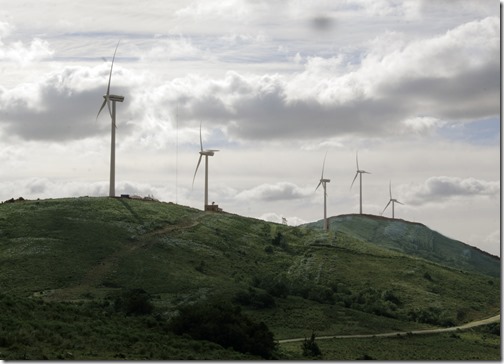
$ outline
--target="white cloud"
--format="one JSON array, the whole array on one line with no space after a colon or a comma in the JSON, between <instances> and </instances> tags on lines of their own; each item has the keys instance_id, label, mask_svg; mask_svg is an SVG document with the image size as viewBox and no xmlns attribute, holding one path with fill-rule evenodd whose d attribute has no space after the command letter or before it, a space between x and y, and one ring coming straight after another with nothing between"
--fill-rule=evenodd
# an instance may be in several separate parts
<instances>
[{"instance_id":1,"label":"white cloud","mask_svg":"<svg viewBox=\"0 0 504 364\"><path fill-rule=\"evenodd\" d=\"M182 18L193 18L197 20L205 20L210 17L214 20L224 20L238 22L248 21L247 20L251 14L250 3L244 0L222 0L217 2L205 1L194 1L187 6L176 11L175 15Z\"/></svg>"},{"instance_id":2,"label":"white cloud","mask_svg":"<svg viewBox=\"0 0 504 364\"><path fill-rule=\"evenodd\" d=\"M286 200L301 199L313 194L313 190L308 188L301 188L294 184L289 182L279 182L275 184L262 184L251 189L245 190L240 192L236 195L236 199L248 201L273 201Z\"/></svg>"},{"instance_id":3,"label":"white cloud","mask_svg":"<svg viewBox=\"0 0 504 364\"><path fill-rule=\"evenodd\" d=\"M109 185L108 181L102 181L90 182L61 180L35 177L21 180L0 183L2 191L0 195L3 201L14 198L22 197L26 199L39 199L89 196L93 197L108 196L109 190ZM173 200L173 196L172 192L164 188L158 187L143 183L126 181L119 181L116 186L116 191L120 194L138 195L143 197L150 196L166 201Z\"/></svg>"},{"instance_id":4,"label":"white cloud","mask_svg":"<svg viewBox=\"0 0 504 364\"><path fill-rule=\"evenodd\" d=\"M420 205L428 203L442 203L449 199L473 197L481 196L497 198L500 191L500 185L499 181L486 181L473 178L466 178L464 179L456 177L441 176L437 177L431 177L421 184L414 184L410 186L400 186L401 195L405 203L413 205Z\"/></svg>"},{"instance_id":5,"label":"white cloud","mask_svg":"<svg viewBox=\"0 0 504 364\"><path fill-rule=\"evenodd\" d=\"M295 216L291 216L287 217L273 212L269 212L260 216L259 219L263 220L277 223L282 224L283 222L284 217L287 221L287 225L292 226L296 226L307 223L306 222L306 221Z\"/></svg>"},{"instance_id":6,"label":"white cloud","mask_svg":"<svg viewBox=\"0 0 504 364\"><path fill-rule=\"evenodd\" d=\"M27 45L20 41L9 41L10 35L14 32L14 28L11 24L4 22L0 22L0 62L11 61L9 62L14 62L22 66L25 66L29 63L51 57L54 52L50 47L48 42L39 38L35 38Z\"/></svg>"},{"instance_id":7,"label":"white cloud","mask_svg":"<svg viewBox=\"0 0 504 364\"><path fill-rule=\"evenodd\" d=\"M152 48L147 52L141 55L141 62L159 61L166 62L179 59L184 60L211 60L212 58L211 53L205 50L201 49L194 45L190 39L180 34L177 36L172 36L167 39L161 38L157 38L153 44Z\"/></svg>"}]
</instances>

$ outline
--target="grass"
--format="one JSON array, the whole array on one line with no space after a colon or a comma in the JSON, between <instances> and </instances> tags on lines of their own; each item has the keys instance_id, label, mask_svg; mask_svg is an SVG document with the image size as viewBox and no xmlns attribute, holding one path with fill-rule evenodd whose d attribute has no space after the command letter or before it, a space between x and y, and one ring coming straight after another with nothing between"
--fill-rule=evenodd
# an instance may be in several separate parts
<instances>
[{"instance_id":1,"label":"grass","mask_svg":"<svg viewBox=\"0 0 504 364\"><path fill-rule=\"evenodd\" d=\"M483 273L497 277L500 276L500 259L476 248L446 237L432 230L421 224L408 222L400 219L393 219L372 215L343 215L330 218L330 229L334 232L345 233L357 239L371 244L422 258L458 269L472 272ZM321 229L322 221L306 224L306 226Z\"/></svg>"},{"instance_id":2,"label":"grass","mask_svg":"<svg viewBox=\"0 0 504 364\"><path fill-rule=\"evenodd\" d=\"M217 298L233 302L238 293L253 290L272 299L275 305L264 308L244 306L243 310L257 322L264 321L278 339L309 336L314 329L318 335L373 333L412 330L444 324L458 324L491 316L500 311L500 278L446 266L362 239L364 233L381 228L379 222L373 221L327 233L306 227L291 227L224 213L208 213L175 204L123 199L97 198L74 198L53 200L27 201L0 205L0 284L2 291L15 305L41 305L44 309L71 313L73 318L54 316L42 325L33 327L25 315L18 318L24 328L9 347L0 346L0 352L10 359L26 354L32 358L65 356L65 352L56 350L59 340L53 337L54 344L47 343L40 332L43 326L56 322L62 325L61 338L69 337L80 349L61 347L71 352L74 358L111 358L118 353L132 359L151 354L156 358L186 358L200 351L227 358L235 354L222 348L207 349L205 345L161 331L152 339L141 318L132 318L126 323L120 315L99 316L109 298L125 289L141 288L152 294L157 313L168 320L183 305ZM115 346L113 350L79 335L88 336L93 325ZM125 324L141 344L131 344L133 339L117 331ZM33 348L46 346L56 348L49 353ZM168 335L170 344L161 345L163 335ZM470 345L472 352L477 353L478 344ZM38 338L33 342L25 341L29 336ZM351 354L361 355L356 346Z\"/></svg>"},{"instance_id":3,"label":"grass","mask_svg":"<svg viewBox=\"0 0 504 364\"><path fill-rule=\"evenodd\" d=\"M135 360L172 360L195 359L200 360L217 359L246 360L257 359L257 357L238 353L207 341L197 341L190 338L174 335L169 331L163 318L158 316L126 316L115 312L109 303L66 303L46 302L40 299L36 300L19 298L14 299L6 295L0 295L0 308L3 314L0 318L0 358L8 360L30 359L69 360L116 360L120 359Z\"/></svg>"},{"instance_id":4,"label":"grass","mask_svg":"<svg viewBox=\"0 0 504 364\"><path fill-rule=\"evenodd\" d=\"M473 329L472 331L447 334L425 335L411 335L406 337L384 338L316 340L325 360L353 360L365 358L379 360L391 360L395 361L404 360L490 360L494 361L501 360L500 343L500 336ZM301 343L286 343L281 345L281 351L292 360L307 359L302 356Z\"/></svg>"}]
</instances>

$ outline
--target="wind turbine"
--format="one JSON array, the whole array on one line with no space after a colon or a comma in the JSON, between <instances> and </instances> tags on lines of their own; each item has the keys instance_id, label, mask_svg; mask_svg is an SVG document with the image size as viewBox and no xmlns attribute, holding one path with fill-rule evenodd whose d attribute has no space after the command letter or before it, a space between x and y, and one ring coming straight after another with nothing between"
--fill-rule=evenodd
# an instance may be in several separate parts
<instances>
[{"instance_id":1,"label":"wind turbine","mask_svg":"<svg viewBox=\"0 0 504 364\"><path fill-rule=\"evenodd\" d=\"M389 201L382 212L381 214L382 216L388 206L392 203L392 216L393 220L395 218L394 213L394 204L397 203L404 205L404 204L395 199L392 198L391 185L391 180L389 183L389 187L390 199Z\"/></svg>"},{"instance_id":2,"label":"wind turbine","mask_svg":"<svg viewBox=\"0 0 504 364\"><path fill-rule=\"evenodd\" d=\"M327 197L326 187L326 183L330 182L330 179L324 179L324 172L325 162L327 154L327 152L326 152L323 163L322 172L320 181L315 190L315 191L322 185L324 192L324 230L327 231L329 227L327 217L326 199Z\"/></svg>"},{"instance_id":3,"label":"wind turbine","mask_svg":"<svg viewBox=\"0 0 504 364\"><path fill-rule=\"evenodd\" d=\"M362 214L362 174L367 173L365 174L369 174L371 173L363 170L361 170L359 169L358 158L358 151L356 154L356 161L357 169L356 174L354 178L350 187L351 189L353 185L358 175L359 175L360 179L360 214Z\"/></svg>"},{"instance_id":4,"label":"wind turbine","mask_svg":"<svg viewBox=\"0 0 504 364\"><path fill-rule=\"evenodd\" d=\"M104 100L98 112L96 119L97 119L103 109L107 105L111 119L111 146L110 169L110 175L109 194L110 198L115 196L115 129L117 128L116 123L116 102L124 102L124 96L115 95L110 93L111 80L113 67L117 49L119 45L119 41L118 40L114 53L110 70L108 84L105 96L103 96ZM110 106L112 101L112 107Z\"/></svg>"},{"instance_id":5,"label":"wind turbine","mask_svg":"<svg viewBox=\"0 0 504 364\"><path fill-rule=\"evenodd\" d=\"M205 212L207 210L208 202L208 158L209 156L213 156L215 152L219 151L220 150L210 149L204 150L203 147L201 131L201 122L200 124L200 153L199 151L200 156L196 167L195 172L193 179L193 187L194 185L195 178L197 172L203 156L205 156L205 191L204 204L204 208Z\"/></svg>"}]
</instances>

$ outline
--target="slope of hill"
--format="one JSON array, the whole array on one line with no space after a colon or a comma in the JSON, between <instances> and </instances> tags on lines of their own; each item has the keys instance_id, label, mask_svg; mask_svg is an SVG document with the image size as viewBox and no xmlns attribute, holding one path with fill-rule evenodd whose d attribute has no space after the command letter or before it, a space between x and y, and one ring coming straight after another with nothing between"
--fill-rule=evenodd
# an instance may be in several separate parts
<instances>
[{"instance_id":1,"label":"slope of hill","mask_svg":"<svg viewBox=\"0 0 504 364\"><path fill-rule=\"evenodd\" d=\"M477 248L456 240L451 239L419 223L414 223L399 219L394 219L372 215L350 214L330 217L330 230L336 232L343 232L357 239L389 249L397 251L451 267L477 273L487 274L496 277L500 276L500 258L492 255ZM322 220L305 225L308 227L322 228Z\"/></svg>"},{"instance_id":2,"label":"slope of hill","mask_svg":"<svg viewBox=\"0 0 504 364\"><path fill-rule=\"evenodd\" d=\"M376 333L458 324L495 315L500 311L499 277L449 268L365 241L342 229L328 233L305 227L291 227L225 213L211 213L169 203L113 198L87 198L77 198L19 202L0 205L0 286L13 320L18 320L22 325L7 322L16 330L0 333L0 353L11 353L11 358L22 358L21 351L36 347L28 331L39 332L44 325L33 327L33 318L14 304L16 296L22 307L32 305L29 301L45 303L41 309L55 322L66 321L56 325L62 337L69 334L71 320L63 319L63 304L87 305L85 322L98 322L101 330L116 341L126 358L142 358L144 350L128 343L134 339L114 333L117 327L133 322L135 332L147 326L153 335L170 335L165 327L183 308L195 303L221 301L241 306L243 313L257 322L263 321L278 339L309 336L313 329L320 335ZM154 306L153 316L147 319L124 321L110 313L123 293L138 287L148 292ZM152 340L150 358L233 358L233 351L212 347L214 355L195 355L165 346L178 345L186 350L204 345L173 339L167 341L138 334L141 340ZM114 358L119 349L105 349L91 356L85 340L80 340L75 332L69 346L82 342L83 349L70 349L74 358ZM39 334L40 346L57 348L61 340L43 341L47 335ZM68 315L81 326L75 310L68 308ZM108 319L115 328L102 327ZM37 351L30 358L41 358Z\"/></svg>"}]
</instances>

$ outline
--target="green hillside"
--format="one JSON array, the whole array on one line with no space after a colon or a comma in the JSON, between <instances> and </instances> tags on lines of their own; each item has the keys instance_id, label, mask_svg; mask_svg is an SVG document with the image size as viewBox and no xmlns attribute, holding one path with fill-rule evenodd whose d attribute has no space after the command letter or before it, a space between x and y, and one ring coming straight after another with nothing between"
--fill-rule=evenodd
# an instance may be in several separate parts
<instances>
[{"instance_id":1,"label":"green hillside","mask_svg":"<svg viewBox=\"0 0 504 364\"><path fill-rule=\"evenodd\" d=\"M226 359L267 358L302 359L302 353L280 345L271 353L269 345L255 351L271 332L276 340L316 335L375 333L453 325L491 316L500 312L500 277L451 268L407 254L406 250L392 250L359 236L350 226L326 233L307 227L291 227L225 213L210 213L174 204L130 199L80 198L17 202L0 204L0 304L8 314L0 319L0 357L15 359L29 358L114 359L121 358L178 359ZM237 337L246 331L243 342L252 336L253 347L239 348L218 340L232 340L215 333L206 337L184 321L215 318L222 314L237 321L229 322L230 331ZM132 297L147 305L129 312L126 304ZM92 340L95 329L104 337L98 343ZM492 347L491 351L498 358L501 347ZM335 353L323 359L339 359Z\"/></svg>"},{"instance_id":2,"label":"green hillside","mask_svg":"<svg viewBox=\"0 0 504 364\"><path fill-rule=\"evenodd\" d=\"M500 277L500 259L477 248L449 238L419 223L414 223L399 219L394 219L373 215L350 214L330 217L330 230L347 234L359 240L371 243L389 249L401 252L410 255L419 257L451 267L468 271L486 274L496 277ZM322 228L322 220L305 225L308 227Z\"/></svg>"}]
</instances>

